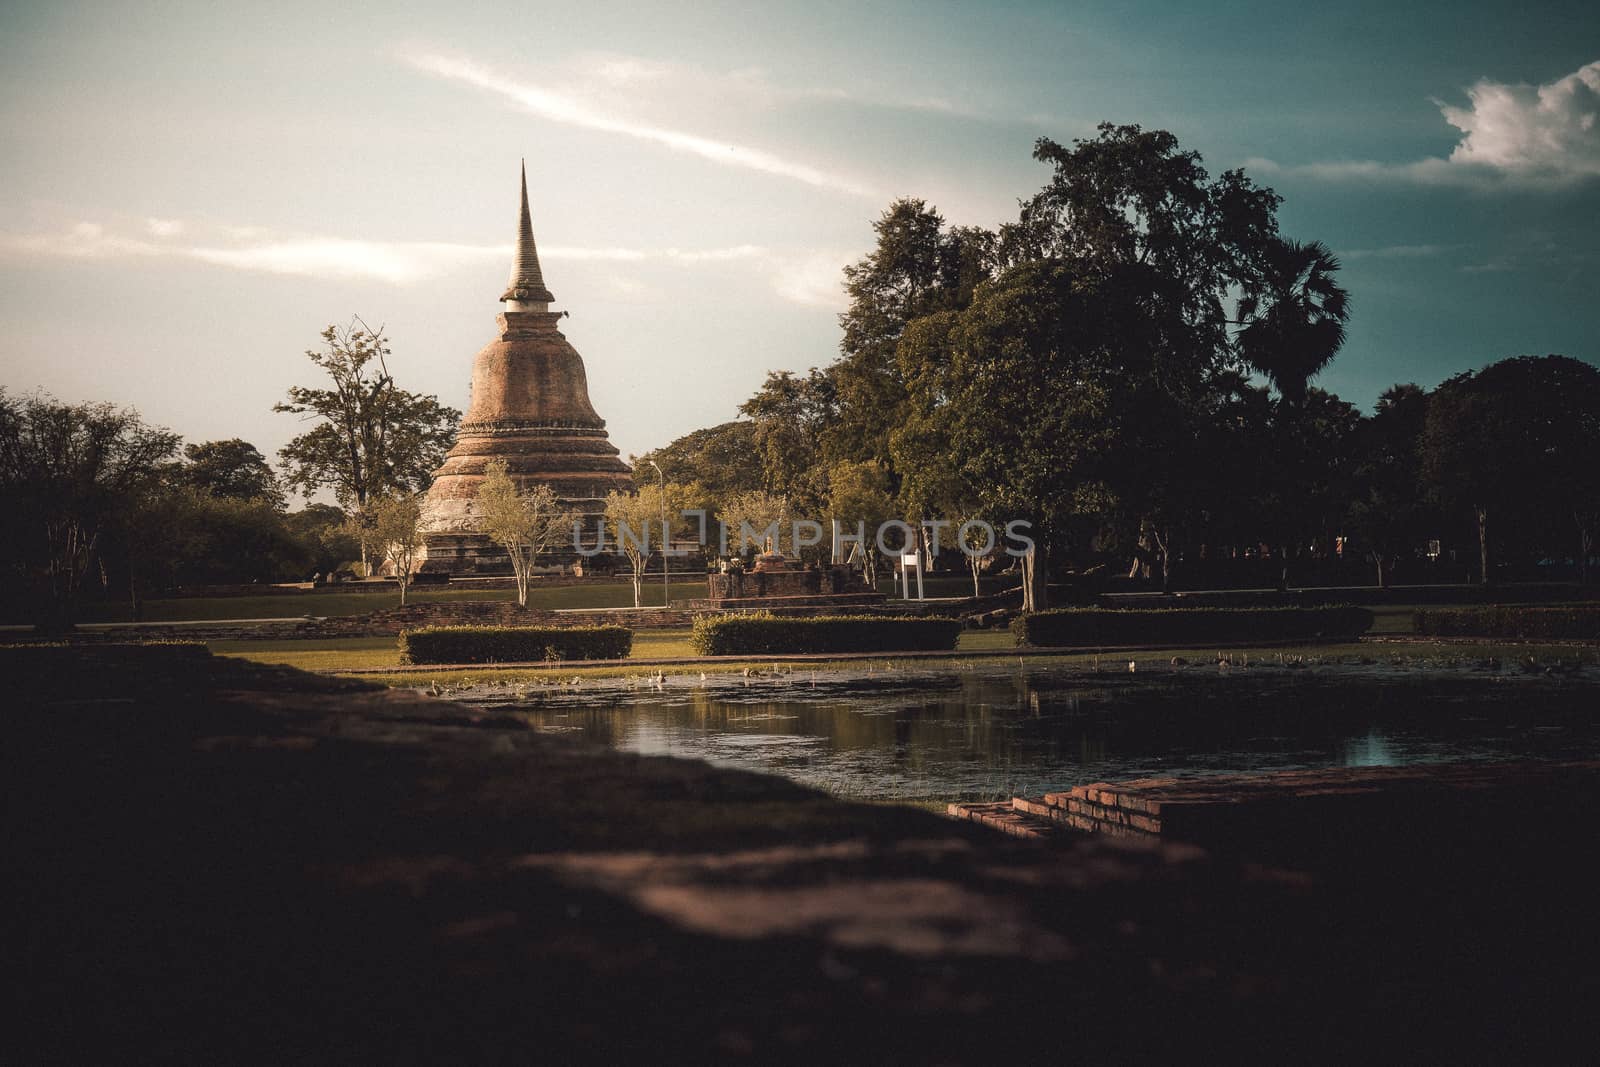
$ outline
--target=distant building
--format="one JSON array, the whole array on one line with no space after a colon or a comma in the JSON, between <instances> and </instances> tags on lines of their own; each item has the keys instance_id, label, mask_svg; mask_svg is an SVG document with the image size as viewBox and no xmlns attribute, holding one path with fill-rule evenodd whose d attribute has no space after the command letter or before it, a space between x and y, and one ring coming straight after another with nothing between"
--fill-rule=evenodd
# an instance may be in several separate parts
<instances>
[{"instance_id":1,"label":"distant building","mask_svg":"<svg viewBox=\"0 0 1600 1067\"><path fill-rule=\"evenodd\" d=\"M555 298L544 283L532 229L524 165L522 176L519 227L511 279L501 298L504 310L496 318L499 336L480 351L474 360L471 405L447 458L434 475L425 506L426 547L422 571L457 575L510 573L509 558L476 525L475 500L487 462L503 458L513 479L521 486L548 484L569 509L588 515L584 530L592 532L608 491L633 489L632 477L589 399L583 359L556 327L564 313L548 310Z\"/></svg>"}]
</instances>

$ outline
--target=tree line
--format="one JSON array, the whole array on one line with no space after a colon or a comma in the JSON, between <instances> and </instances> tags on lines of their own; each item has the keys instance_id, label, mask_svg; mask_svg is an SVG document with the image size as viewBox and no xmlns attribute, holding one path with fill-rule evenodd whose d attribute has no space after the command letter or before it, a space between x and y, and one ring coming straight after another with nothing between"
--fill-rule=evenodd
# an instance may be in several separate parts
<instances>
[{"instance_id":1,"label":"tree line","mask_svg":"<svg viewBox=\"0 0 1600 1067\"><path fill-rule=\"evenodd\" d=\"M397 386L384 363L390 351L381 329L371 330L358 320L324 330L322 347L305 353L327 379L323 387L294 387L274 410L299 416L312 424L280 450L277 470L253 444L238 438L185 444L175 432L148 425L135 410L108 403L64 403L46 395L18 396L0 391L0 531L9 547L2 601L9 617L30 619L46 630L70 627L84 598L126 599L137 619L142 599L188 586L266 583L367 572L399 538L415 550L418 498L455 436L459 412ZM306 499L297 511L287 505L296 491ZM333 497L334 504L311 500L319 492Z\"/></svg>"},{"instance_id":2,"label":"tree line","mask_svg":"<svg viewBox=\"0 0 1600 1067\"><path fill-rule=\"evenodd\" d=\"M1600 506L1600 370L1567 356L1518 356L1454 376L1430 391L1409 383L1386 389L1370 415L1311 383L1339 352L1352 307L1329 249L1279 233L1277 194L1235 169L1214 177L1167 132L1108 125L1069 146L1041 139L1034 154L1051 176L996 230L951 225L921 199L896 200L875 223L876 246L846 271L839 358L807 373L773 372L730 422L693 432L634 461L638 494L611 494L603 521L632 569L636 603L650 552L621 542L663 516L681 537L683 508L711 513L733 530L805 519L867 525L865 566L876 576L875 532L884 522L1026 524L1037 550L1021 561L1025 608L1047 607L1050 580L1071 571L1121 570L1160 586L1348 578L1356 560L1374 580L1492 576L1504 565L1566 559L1587 582ZM73 404L0 392L0 530L10 547L4 597L48 627L69 625L84 595L142 597L179 586L298 579L345 569L368 573L386 559L404 576L420 547L421 495L454 439L461 413L394 383L385 333L359 320L328 328L309 356L320 384L295 388L273 409L311 423L279 452L278 470L248 441L190 443L111 404ZM477 504L487 531L510 555L524 603L532 571L562 549L573 517L558 500L492 469ZM949 552L953 566L969 566L975 594L984 569L1011 563L999 554ZM309 502L291 513L291 493Z\"/></svg>"},{"instance_id":3,"label":"tree line","mask_svg":"<svg viewBox=\"0 0 1600 1067\"><path fill-rule=\"evenodd\" d=\"M692 433L644 457L720 496L760 491L781 497L793 513L868 519L1029 521L1039 549L1023 568L1026 607L1045 606L1050 575L1100 564L1147 576L1165 589L1176 580L1228 581L1239 560L1285 584L1332 561L1361 560L1380 585L1429 553L1488 581L1498 561L1571 558L1586 581L1600 490L1600 371L1563 356L1515 358L1452 378L1431 392L1409 383L1386 390L1371 415L1310 383L1341 349L1351 308L1335 256L1321 243L1295 241L1278 231L1279 196L1236 169L1214 177L1167 132L1108 124L1068 147L1042 139L1033 154L1052 171L1046 184L997 230L952 226L921 199L896 200L875 223L875 249L844 272L848 296L838 360L807 373L774 372L731 422Z\"/></svg>"}]
</instances>

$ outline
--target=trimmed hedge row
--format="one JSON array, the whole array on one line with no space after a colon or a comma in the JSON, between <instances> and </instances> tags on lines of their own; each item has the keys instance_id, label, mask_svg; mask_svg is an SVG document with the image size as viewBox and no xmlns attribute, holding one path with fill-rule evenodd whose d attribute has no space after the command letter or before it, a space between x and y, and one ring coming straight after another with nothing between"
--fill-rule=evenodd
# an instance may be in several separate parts
<instances>
[{"instance_id":1,"label":"trimmed hedge row","mask_svg":"<svg viewBox=\"0 0 1600 1067\"><path fill-rule=\"evenodd\" d=\"M757 615L700 616L695 621L691 645L699 655L783 654L954 650L963 626L960 620L922 617L859 616L777 617Z\"/></svg>"},{"instance_id":2,"label":"trimmed hedge row","mask_svg":"<svg viewBox=\"0 0 1600 1067\"><path fill-rule=\"evenodd\" d=\"M1513 606L1489 606L1450 610L1427 609L1414 611L1414 630L1420 635L1531 639L1561 639L1600 640L1600 604L1587 604L1531 607Z\"/></svg>"},{"instance_id":3,"label":"trimmed hedge row","mask_svg":"<svg viewBox=\"0 0 1600 1067\"><path fill-rule=\"evenodd\" d=\"M583 627L432 626L403 631L398 637L402 661L410 664L524 662L557 660L624 659L632 652L633 631L625 627L608 625Z\"/></svg>"},{"instance_id":4,"label":"trimmed hedge row","mask_svg":"<svg viewBox=\"0 0 1600 1067\"><path fill-rule=\"evenodd\" d=\"M1324 607L1157 609L1057 609L1021 616L1010 624L1018 645L1041 647L1104 646L1175 643L1326 638L1357 638L1371 627L1374 615L1366 609L1347 605Z\"/></svg>"}]
</instances>

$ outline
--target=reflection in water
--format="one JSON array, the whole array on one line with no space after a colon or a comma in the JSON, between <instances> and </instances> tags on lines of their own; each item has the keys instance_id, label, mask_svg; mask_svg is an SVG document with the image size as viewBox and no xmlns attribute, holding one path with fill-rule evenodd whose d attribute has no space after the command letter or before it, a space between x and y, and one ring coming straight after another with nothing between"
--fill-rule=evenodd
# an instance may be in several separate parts
<instances>
[{"instance_id":1,"label":"reflection in water","mask_svg":"<svg viewBox=\"0 0 1600 1067\"><path fill-rule=\"evenodd\" d=\"M1526 685L1513 692L1491 679L1460 677L1396 678L1262 671L1228 677L1200 671L1157 678L1014 671L1007 674L910 675L893 679L723 683L682 682L660 689L616 688L604 693L542 691L522 700L484 696L478 703L514 707L540 728L573 733L624 751L692 758L773 773L844 795L875 798L928 799L979 798L1040 793L1090 781L1344 765L1369 766L1470 759L1593 757L1600 749L1592 724L1594 688Z\"/></svg>"},{"instance_id":2,"label":"reflection in water","mask_svg":"<svg viewBox=\"0 0 1600 1067\"><path fill-rule=\"evenodd\" d=\"M1375 730L1363 736L1349 739L1343 744L1343 758L1340 762L1347 766L1359 767L1400 765L1406 761L1398 756L1388 737Z\"/></svg>"}]
</instances>

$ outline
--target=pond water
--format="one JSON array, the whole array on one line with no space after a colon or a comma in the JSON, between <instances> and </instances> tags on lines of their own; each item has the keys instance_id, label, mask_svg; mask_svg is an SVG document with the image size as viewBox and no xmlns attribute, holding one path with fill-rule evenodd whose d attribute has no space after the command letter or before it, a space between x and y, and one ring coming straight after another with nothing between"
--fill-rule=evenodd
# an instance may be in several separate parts
<instances>
[{"instance_id":1,"label":"pond water","mask_svg":"<svg viewBox=\"0 0 1600 1067\"><path fill-rule=\"evenodd\" d=\"M682 675L658 685L641 681L468 690L456 698L481 706L513 708L543 731L570 733L625 751L690 758L776 774L847 797L907 800L996 799L1102 780L1464 760L1600 757L1600 677L1552 679L1464 672L1252 669L1225 673L1209 666L1142 675L1035 670L808 675L802 672L752 678Z\"/></svg>"}]
</instances>

